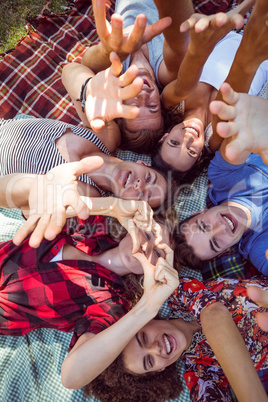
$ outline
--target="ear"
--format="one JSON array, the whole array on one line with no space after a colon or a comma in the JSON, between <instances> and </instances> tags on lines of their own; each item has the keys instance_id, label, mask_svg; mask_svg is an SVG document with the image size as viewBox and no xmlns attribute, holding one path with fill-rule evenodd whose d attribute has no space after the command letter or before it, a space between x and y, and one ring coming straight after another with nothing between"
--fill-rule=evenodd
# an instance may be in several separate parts
<instances>
[{"instance_id":1,"label":"ear","mask_svg":"<svg viewBox=\"0 0 268 402\"><path fill-rule=\"evenodd\" d=\"M165 370L165 367L162 368L158 370L155 371L157 372L161 372Z\"/></svg>"},{"instance_id":2,"label":"ear","mask_svg":"<svg viewBox=\"0 0 268 402\"><path fill-rule=\"evenodd\" d=\"M169 134L170 133L165 133L158 142L161 143L162 143Z\"/></svg>"},{"instance_id":3,"label":"ear","mask_svg":"<svg viewBox=\"0 0 268 402\"><path fill-rule=\"evenodd\" d=\"M135 163L145 166L151 166L151 164L147 162L140 160L139 160Z\"/></svg>"}]
</instances>

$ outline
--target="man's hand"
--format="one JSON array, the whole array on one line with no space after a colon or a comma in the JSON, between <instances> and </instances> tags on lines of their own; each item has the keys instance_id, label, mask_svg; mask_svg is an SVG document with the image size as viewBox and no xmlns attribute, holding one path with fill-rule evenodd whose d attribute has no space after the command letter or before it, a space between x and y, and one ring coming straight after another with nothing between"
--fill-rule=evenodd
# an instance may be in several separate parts
<instances>
[{"instance_id":1,"label":"man's hand","mask_svg":"<svg viewBox=\"0 0 268 402\"><path fill-rule=\"evenodd\" d=\"M141 91L143 84L143 80L137 76L138 72L138 68L134 65L128 68L128 69L123 75L119 76L122 69L122 65L119 58L116 53L112 52L110 55L111 67L105 70L100 72L91 79L87 86L87 91L85 109L87 118L91 126L94 131L99 131L106 125L104 123L120 117L122 118L133 119L137 117L139 113L139 108L135 106L128 106L123 104L124 100L137 96Z\"/></svg>"},{"instance_id":2,"label":"man's hand","mask_svg":"<svg viewBox=\"0 0 268 402\"><path fill-rule=\"evenodd\" d=\"M105 0L94 0L92 1L96 27L104 52L108 55L113 51L117 53L121 61L125 60L128 56L130 54L141 48L142 45L148 42L163 31L167 27L171 24L171 18L167 17L160 20L150 26L147 26L147 20L146 16L142 14L138 15L133 26L123 29L123 20L121 15L117 14L113 14L111 18L111 25L106 19L106 13Z\"/></svg>"},{"instance_id":3,"label":"man's hand","mask_svg":"<svg viewBox=\"0 0 268 402\"><path fill-rule=\"evenodd\" d=\"M268 117L268 100L258 97L242 93L235 92L227 82L221 85L220 90L224 101L215 101L211 102L210 107L211 112L216 115L222 120L227 121L217 123L217 133L224 138L230 138L230 142L226 147L226 156L231 162L236 160L242 152L246 151L258 154L262 157L264 163L268 164L268 139L267 135Z\"/></svg>"},{"instance_id":4,"label":"man's hand","mask_svg":"<svg viewBox=\"0 0 268 402\"><path fill-rule=\"evenodd\" d=\"M78 177L85 173L93 171L100 168L103 163L102 158L95 156L86 158L78 162L74 162L60 165L52 169L45 175L36 175L30 188L29 192L28 207L25 212L28 216L26 223L21 227L14 237L13 242L18 245L24 240L27 235L33 231L29 243L30 247L38 247L44 237L51 241L59 233L65 224L67 215L66 211L68 207L72 207L72 216L78 215L81 219L85 219L90 215L90 210L80 197L78 190Z\"/></svg>"}]
</instances>

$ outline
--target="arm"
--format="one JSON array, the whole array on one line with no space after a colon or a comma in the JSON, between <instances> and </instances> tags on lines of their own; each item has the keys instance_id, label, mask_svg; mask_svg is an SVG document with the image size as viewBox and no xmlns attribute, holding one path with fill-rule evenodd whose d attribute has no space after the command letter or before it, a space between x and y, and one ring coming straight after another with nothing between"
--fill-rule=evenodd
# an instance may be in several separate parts
<instances>
[{"instance_id":1,"label":"arm","mask_svg":"<svg viewBox=\"0 0 268 402\"><path fill-rule=\"evenodd\" d=\"M268 16L268 4L266 0L257 0L243 34L242 40L237 52L226 80L236 92L248 92L252 81L259 66L264 60L268 59L268 46L267 42L268 28L267 24ZM220 146L222 142L222 138L217 133L216 128L217 124L220 120L217 115L213 115L212 123L213 129L213 134L210 140L209 144L211 151L216 151ZM216 100L222 101L222 95L219 91Z\"/></svg>"},{"instance_id":2,"label":"arm","mask_svg":"<svg viewBox=\"0 0 268 402\"><path fill-rule=\"evenodd\" d=\"M123 29L123 18L118 14L113 14L111 21L111 25L106 19L106 15L105 0L92 0L96 27L100 40L99 44L86 50L82 60L83 64L89 67L96 73L110 66L109 56L112 51L116 52L120 58L121 61L125 60L128 56L130 54L141 48L142 44L149 42L152 38L161 33L171 22L170 18L166 18L158 21L150 26L146 26L147 20L146 16L141 14L137 16L134 25Z\"/></svg>"},{"instance_id":3,"label":"arm","mask_svg":"<svg viewBox=\"0 0 268 402\"><path fill-rule=\"evenodd\" d=\"M221 146L221 152L224 158L230 163L239 165L245 162L250 153L255 153L260 155L265 163L268 164L268 146L267 137L268 115L268 100L243 93L238 93L233 90L229 84L223 83L220 89L223 101L218 100L211 102L210 107L211 112L226 122L218 122L216 128L219 135L224 139Z\"/></svg>"},{"instance_id":4,"label":"arm","mask_svg":"<svg viewBox=\"0 0 268 402\"><path fill-rule=\"evenodd\" d=\"M215 303L205 308L201 313L201 324L205 335L211 347L239 401L248 402L255 401L267 401L267 396L261 383L244 342L230 314L224 305L220 303Z\"/></svg>"},{"instance_id":5,"label":"arm","mask_svg":"<svg viewBox=\"0 0 268 402\"><path fill-rule=\"evenodd\" d=\"M130 67L123 75L119 76L122 69L122 65L117 55L114 52L110 54L111 66L107 70L102 71L95 75L92 70L85 66L74 62L65 65L62 71L62 81L72 100L78 114L84 125L98 131L105 127L105 122L109 122L116 118L122 117L130 119L136 118L139 113L139 108L132 106L123 105L123 101L136 96L141 90L143 83L142 78L136 78L139 70L134 66ZM82 86L86 79L93 77L88 83L86 87L85 106L85 110L83 113L81 100L79 101ZM119 130L114 122L111 122L114 131L118 132L120 138ZM117 147L112 146L113 150Z\"/></svg>"},{"instance_id":6,"label":"arm","mask_svg":"<svg viewBox=\"0 0 268 402\"><path fill-rule=\"evenodd\" d=\"M177 271L172 268L173 260L173 251L166 245L166 260L159 258L156 267L149 264L144 255L136 254L144 269L144 294L135 307L117 322L110 327L95 336L84 334L81 338L80 343L75 346L69 354L63 363L61 371L62 377L62 382L65 387L77 389L82 387L90 382L111 364L140 329L147 323L154 318L162 304L172 292L177 287L179 283Z\"/></svg>"},{"instance_id":7,"label":"arm","mask_svg":"<svg viewBox=\"0 0 268 402\"><path fill-rule=\"evenodd\" d=\"M175 1L170 1L154 0L158 10L159 18L168 17L172 17L172 23L163 32L165 38L163 46L163 61L165 62L160 64L158 79L164 87L166 85L173 80L176 76L179 68L187 50L190 39L189 31L183 32L179 31L178 27L194 13L193 5L191 0L184 0L179 2Z\"/></svg>"}]
</instances>

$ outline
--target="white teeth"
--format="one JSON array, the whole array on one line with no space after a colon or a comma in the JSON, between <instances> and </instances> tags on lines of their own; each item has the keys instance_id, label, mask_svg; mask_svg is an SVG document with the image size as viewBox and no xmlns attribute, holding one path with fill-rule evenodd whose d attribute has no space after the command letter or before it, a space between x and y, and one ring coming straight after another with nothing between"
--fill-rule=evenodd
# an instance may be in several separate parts
<instances>
[{"instance_id":1,"label":"white teeth","mask_svg":"<svg viewBox=\"0 0 268 402\"><path fill-rule=\"evenodd\" d=\"M128 184L129 184L131 176L131 174L130 172L125 183L124 187L125 189Z\"/></svg>"},{"instance_id":2,"label":"white teeth","mask_svg":"<svg viewBox=\"0 0 268 402\"><path fill-rule=\"evenodd\" d=\"M199 136L199 134L197 130L191 127L186 127L186 130L191 133L197 136Z\"/></svg>"},{"instance_id":3,"label":"white teeth","mask_svg":"<svg viewBox=\"0 0 268 402\"><path fill-rule=\"evenodd\" d=\"M166 335L164 335L164 339L167 351L167 353L168 355L171 351L171 346L168 339Z\"/></svg>"},{"instance_id":4,"label":"white teeth","mask_svg":"<svg viewBox=\"0 0 268 402\"><path fill-rule=\"evenodd\" d=\"M226 216L224 216L224 218L227 222L232 231L234 230L234 225L231 219L230 219Z\"/></svg>"}]
</instances>

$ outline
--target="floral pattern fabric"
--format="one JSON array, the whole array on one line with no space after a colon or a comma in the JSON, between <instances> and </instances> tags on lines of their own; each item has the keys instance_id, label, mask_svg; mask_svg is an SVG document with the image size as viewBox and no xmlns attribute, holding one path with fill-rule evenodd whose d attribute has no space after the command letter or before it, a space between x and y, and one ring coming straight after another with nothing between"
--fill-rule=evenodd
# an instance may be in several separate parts
<instances>
[{"instance_id":1,"label":"floral pattern fabric","mask_svg":"<svg viewBox=\"0 0 268 402\"><path fill-rule=\"evenodd\" d=\"M224 304L229 311L243 338L251 356L254 365L257 370L268 369L268 333L261 330L256 323L256 316L257 312L268 310L255 304L247 295L246 291L247 285L255 285L268 290L268 277L260 276L247 280L225 279L219 278L215 280L202 283L197 280L185 278L180 279L180 285L170 298L169 303L173 311L171 318L176 318L181 317L188 312L192 315L192 319L196 319L200 324L200 315L202 310L213 303L220 302ZM228 381L203 333L200 334L192 343L188 350L184 353L183 358L185 360L186 370L184 377L187 385L190 390L191 401L231 401L228 386Z\"/></svg>"}]
</instances>

